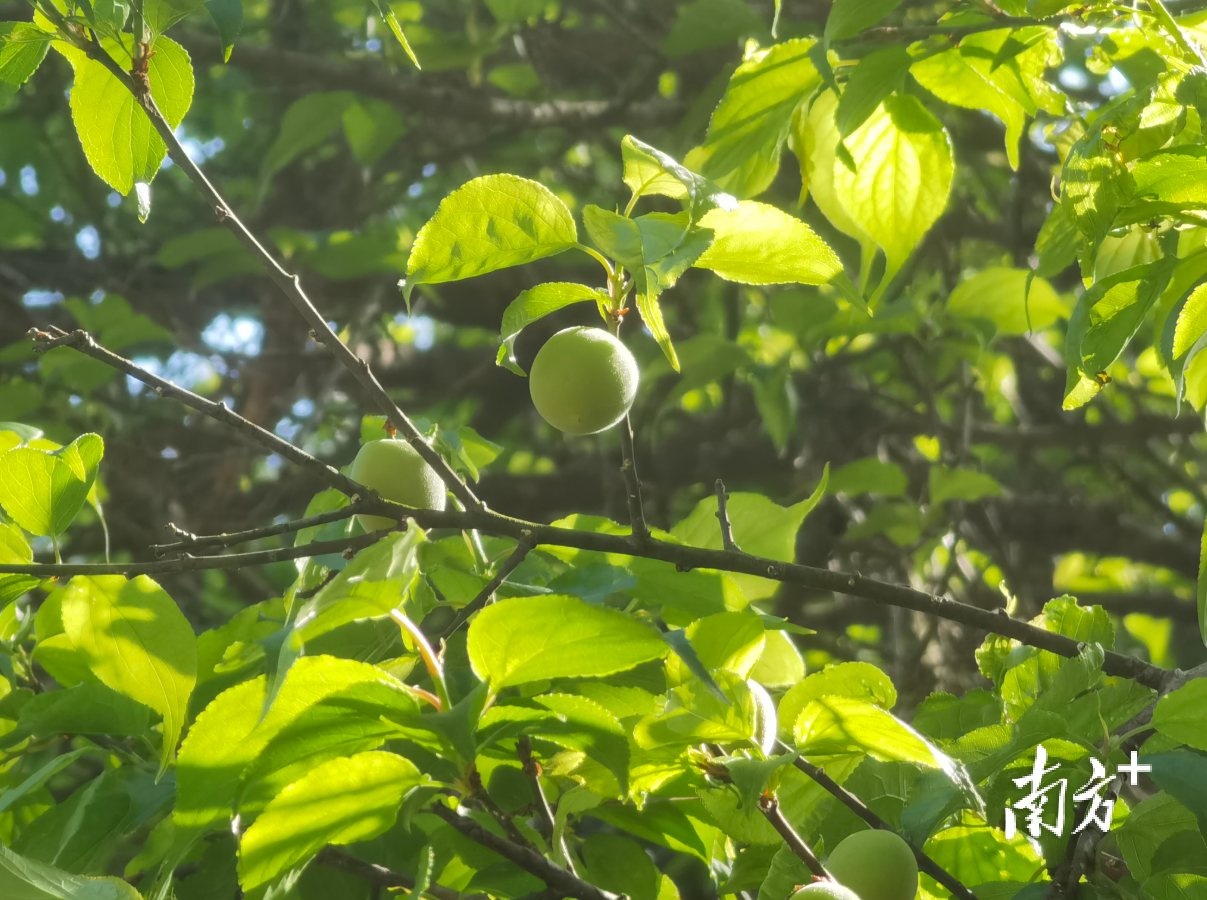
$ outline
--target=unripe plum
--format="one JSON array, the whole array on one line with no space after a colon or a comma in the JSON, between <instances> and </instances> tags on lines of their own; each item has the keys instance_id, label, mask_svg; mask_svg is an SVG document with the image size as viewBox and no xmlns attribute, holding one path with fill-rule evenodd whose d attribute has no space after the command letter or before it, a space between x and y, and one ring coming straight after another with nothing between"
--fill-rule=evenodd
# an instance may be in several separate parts
<instances>
[{"instance_id":1,"label":"unripe plum","mask_svg":"<svg viewBox=\"0 0 1207 900\"><path fill-rule=\"evenodd\" d=\"M841 884L831 881L817 881L798 890L791 896L790 900L861 900L856 893Z\"/></svg>"},{"instance_id":2,"label":"unripe plum","mask_svg":"<svg viewBox=\"0 0 1207 900\"><path fill-rule=\"evenodd\" d=\"M580 435L594 434L614 426L627 414L635 398L639 375L637 363L631 353L617 338L599 328L571 327L559 332L549 339L538 353L532 365L529 377L532 400L541 416L554 427L569 434Z\"/></svg>"},{"instance_id":3,"label":"unripe plum","mask_svg":"<svg viewBox=\"0 0 1207 900\"><path fill-rule=\"evenodd\" d=\"M407 441L396 439L382 439L368 442L361 447L349 470L349 478L375 491L381 498L419 509L445 510L446 501L445 487L440 477ZM366 531L384 530L396 526L396 520L380 516L358 515L357 519Z\"/></svg>"},{"instance_id":4,"label":"unripe plum","mask_svg":"<svg viewBox=\"0 0 1207 900\"><path fill-rule=\"evenodd\" d=\"M825 863L826 868L839 883L851 889L863 900L913 900L918 890L918 872L916 859L908 843L894 832L876 829L857 832L847 837L836 846Z\"/></svg>"}]
</instances>

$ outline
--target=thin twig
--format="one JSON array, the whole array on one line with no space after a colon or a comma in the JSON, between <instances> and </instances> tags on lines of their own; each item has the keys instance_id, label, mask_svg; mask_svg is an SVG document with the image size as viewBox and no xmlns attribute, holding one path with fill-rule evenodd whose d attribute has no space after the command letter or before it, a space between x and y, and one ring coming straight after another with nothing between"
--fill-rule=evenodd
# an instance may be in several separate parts
<instances>
[{"instance_id":1,"label":"thin twig","mask_svg":"<svg viewBox=\"0 0 1207 900\"><path fill-rule=\"evenodd\" d=\"M325 482L349 495L356 493L357 485L333 467L319 460L296 446L234 412L222 402L213 402L158 376L97 344L87 332L79 330L57 336L35 329L29 333L35 344L35 350L41 353L60 347L68 347L99 361L151 387L158 395L172 398L189 407L229 426L289 461L317 473Z\"/></svg>"},{"instance_id":2,"label":"thin twig","mask_svg":"<svg viewBox=\"0 0 1207 900\"><path fill-rule=\"evenodd\" d=\"M549 886L579 900L619 900L619 896L592 885L538 853L515 844L489 831L470 818L448 809L442 802L436 802L429 809L464 836L489 849L542 880Z\"/></svg>"},{"instance_id":3,"label":"thin twig","mask_svg":"<svg viewBox=\"0 0 1207 900\"><path fill-rule=\"evenodd\" d=\"M218 219L257 261L310 326L314 338L325 345L372 397L394 429L404 437L439 475L449 489L468 509L483 509L483 504L438 452L427 442L413 423L389 396L372 372L368 362L358 357L341 340L303 290L298 276L288 273L240 220L233 209L188 154L159 109L150 91L140 89L126 72L97 43L81 42L80 49L103 66L134 95L165 144L169 155L206 198ZM63 17L51 8L52 21L63 26Z\"/></svg>"},{"instance_id":4,"label":"thin twig","mask_svg":"<svg viewBox=\"0 0 1207 900\"><path fill-rule=\"evenodd\" d=\"M176 529L177 533L185 535L184 539L178 542L151 546L151 550L158 556L203 547L218 546L227 547L260 539L299 531L309 528L347 519L363 511L367 504L363 501L358 501L340 509L286 522L239 532L205 536L188 535Z\"/></svg>"},{"instance_id":5,"label":"thin twig","mask_svg":"<svg viewBox=\"0 0 1207 900\"><path fill-rule=\"evenodd\" d=\"M773 794L763 794L759 799L759 808L768 821L782 837L788 846L806 865L813 874L820 879L833 881L833 878L822 865L807 843L798 835L784 816L779 806L777 797Z\"/></svg>"},{"instance_id":6,"label":"thin twig","mask_svg":"<svg viewBox=\"0 0 1207 900\"><path fill-rule=\"evenodd\" d=\"M526 734L517 741L517 755L537 801L539 815L542 825L542 833L552 846L556 833L556 820L551 806L540 782L540 766L532 755L531 740ZM577 871L563 835L558 842L558 847L570 871L577 875Z\"/></svg>"},{"instance_id":7,"label":"thin twig","mask_svg":"<svg viewBox=\"0 0 1207 900\"><path fill-rule=\"evenodd\" d=\"M401 888L411 892L416 887L416 880L410 876L358 858L341 849L329 845L318 853L316 859L318 863L353 874L369 884L385 887ZM464 894L436 884L430 884L424 893L438 900L488 900L484 895Z\"/></svg>"},{"instance_id":8,"label":"thin twig","mask_svg":"<svg viewBox=\"0 0 1207 900\"><path fill-rule=\"evenodd\" d=\"M809 777L846 807L874 828L891 831L891 826L867 807L860 799L832 779L820 768L797 756L792 765ZM919 869L949 890L958 900L978 900L972 891L911 842L906 840L916 859ZM779 745L782 750L791 751L790 747L780 740Z\"/></svg>"},{"instance_id":9,"label":"thin twig","mask_svg":"<svg viewBox=\"0 0 1207 900\"><path fill-rule=\"evenodd\" d=\"M727 504L729 497L722 480L718 478L715 483L715 487L718 504L718 509L716 515L719 521L723 546L724 551L740 550L734 541L731 523L728 515Z\"/></svg>"},{"instance_id":10,"label":"thin twig","mask_svg":"<svg viewBox=\"0 0 1207 900\"><path fill-rule=\"evenodd\" d=\"M626 488L626 496L631 528L632 536L639 540L647 539L650 533L645 520L640 480L636 466L633 433L629 417L627 414L619 426L622 450L622 461L621 470Z\"/></svg>"},{"instance_id":11,"label":"thin twig","mask_svg":"<svg viewBox=\"0 0 1207 900\"><path fill-rule=\"evenodd\" d=\"M441 639L446 639L456 632L472 615L481 609L492 599L494 594L508 576L524 559L534 546L531 542L522 540L499 568L495 575L483 588L478 595L461 609L453 621L441 635Z\"/></svg>"},{"instance_id":12,"label":"thin twig","mask_svg":"<svg viewBox=\"0 0 1207 900\"><path fill-rule=\"evenodd\" d=\"M209 556L195 556L184 554L177 558L139 563L85 564L42 564L12 565L0 567L0 574L25 574L45 578L85 575L123 575L127 576L150 575L220 569L233 569L270 564L282 561L340 553L348 556L379 541L391 532L376 531L371 533L343 539L307 543L300 546L244 553Z\"/></svg>"}]
</instances>

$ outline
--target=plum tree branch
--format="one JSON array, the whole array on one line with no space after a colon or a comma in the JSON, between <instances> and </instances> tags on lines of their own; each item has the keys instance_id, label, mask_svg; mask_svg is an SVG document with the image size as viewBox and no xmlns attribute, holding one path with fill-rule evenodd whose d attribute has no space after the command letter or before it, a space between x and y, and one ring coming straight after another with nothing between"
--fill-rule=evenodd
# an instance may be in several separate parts
<instances>
[{"instance_id":1,"label":"plum tree branch","mask_svg":"<svg viewBox=\"0 0 1207 900\"><path fill-rule=\"evenodd\" d=\"M545 882L548 886L580 900L620 900L619 896L592 885L533 850L518 846L484 828L472 819L449 809L441 802L436 802L430 807L431 811L464 836L502 856L521 868Z\"/></svg>"},{"instance_id":2,"label":"plum tree branch","mask_svg":"<svg viewBox=\"0 0 1207 900\"><path fill-rule=\"evenodd\" d=\"M774 794L764 794L759 799L759 808L767 820L782 838L795 855L802 860L816 878L833 881L832 877L817 858L807 843L798 835L784 816L779 806L778 799Z\"/></svg>"},{"instance_id":3,"label":"plum tree branch","mask_svg":"<svg viewBox=\"0 0 1207 900\"><path fill-rule=\"evenodd\" d=\"M720 527L723 549L727 551L735 551L739 549L733 538L732 527L728 514L727 504L729 496L721 479L717 479L715 483L715 489L718 502L718 509L716 514Z\"/></svg>"},{"instance_id":4,"label":"plum tree branch","mask_svg":"<svg viewBox=\"0 0 1207 900\"><path fill-rule=\"evenodd\" d=\"M823 769L812 764L798 755L793 762L794 766L814 781L865 822L877 829L893 831L890 825L872 811L857 797L828 776ZM957 900L978 900L972 891L938 864L922 850L906 839L920 870L948 889ZM779 745L782 750L792 751L788 745L780 740Z\"/></svg>"},{"instance_id":5,"label":"plum tree branch","mask_svg":"<svg viewBox=\"0 0 1207 900\"><path fill-rule=\"evenodd\" d=\"M531 542L521 540L508 558L504 561L490 581L483 588L478 595L461 609L453 621L444 631L440 638L446 639L454 633L475 613L484 607L491 599L508 575L518 567L534 546Z\"/></svg>"},{"instance_id":6,"label":"plum tree branch","mask_svg":"<svg viewBox=\"0 0 1207 900\"><path fill-rule=\"evenodd\" d=\"M354 875L371 884L389 888L401 888L411 892L416 887L416 880L410 876L358 858L339 848L328 846L319 852L316 858L317 863L341 870ZM488 900L484 895L464 894L435 884L428 886L424 893L438 900Z\"/></svg>"},{"instance_id":7,"label":"plum tree branch","mask_svg":"<svg viewBox=\"0 0 1207 900\"><path fill-rule=\"evenodd\" d=\"M372 371L367 361L358 357L339 337L302 289L300 278L287 272L242 222L225 199L191 158L162 114L149 91L139 89L130 76L97 43L80 40L77 44L89 57L103 66L130 91L143 108L156 131L162 139L173 162L181 168L210 204L220 222L233 234L260 265L309 325L316 340L323 343L371 396L394 429L404 437L439 475L451 492L469 509L482 509L483 505L464 481L425 439L413 423L389 396ZM57 25L63 26L62 16L52 8L51 20ZM48 3L39 6L45 13Z\"/></svg>"},{"instance_id":8,"label":"plum tree branch","mask_svg":"<svg viewBox=\"0 0 1207 900\"><path fill-rule=\"evenodd\" d=\"M861 575L772 560L737 550L714 550L688 546L647 536L597 533L527 522L480 507L463 510L416 510L373 497L372 492L293 445L231 411L168 382L97 346L84 331L56 338L41 332L34 335L44 348L61 345L72 346L228 424L290 460L319 471L326 481L348 495L364 498L367 510L384 516L413 520L423 528L439 527L473 529L526 542L583 549L665 561L684 571L696 568L743 573L813 589L860 597L877 603L922 612L991 632L1070 658L1080 653L1080 642L1013 618L1003 610L990 611L900 585L881 582ZM0 566L0 574L19 572L47 577L63 574L139 573L148 565L163 566L149 571L184 571L190 568L231 568L258 564L255 553L168 561L162 563ZM1162 690L1177 673L1109 650L1102 669L1107 674L1132 678L1150 687Z\"/></svg>"},{"instance_id":9,"label":"plum tree branch","mask_svg":"<svg viewBox=\"0 0 1207 900\"><path fill-rule=\"evenodd\" d=\"M168 544L152 545L150 549L158 556L204 547L227 547L268 537L297 532L310 527L314 527L350 518L366 509L368 505L365 500L359 500L339 509L278 524L238 532L204 536L193 535L169 525L182 540Z\"/></svg>"},{"instance_id":10,"label":"plum tree branch","mask_svg":"<svg viewBox=\"0 0 1207 900\"><path fill-rule=\"evenodd\" d=\"M517 742L517 755L536 799L543 832L549 842L553 843L556 832L555 816L540 780L540 767L532 754L531 741L528 735L522 735ZM559 841L559 849L571 870L575 872L573 862L563 836Z\"/></svg>"},{"instance_id":11,"label":"plum tree branch","mask_svg":"<svg viewBox=\"0 0 1207 900\"><path fill-rule=\"evenodd\" d=\"M377 531L366 534L337 540L310 542L299 546L243 553L208 556L195 556L184 554L177 558L144 562L80 564L69 563L8 565L0 566L0 574L24 574L42 578L102 575L123 575L127 577L220 569L236 569L270 564L286 560L323 556L334 553L352 554L379 541L388 535L389 531Z\"/></svg>"}]
</instances>

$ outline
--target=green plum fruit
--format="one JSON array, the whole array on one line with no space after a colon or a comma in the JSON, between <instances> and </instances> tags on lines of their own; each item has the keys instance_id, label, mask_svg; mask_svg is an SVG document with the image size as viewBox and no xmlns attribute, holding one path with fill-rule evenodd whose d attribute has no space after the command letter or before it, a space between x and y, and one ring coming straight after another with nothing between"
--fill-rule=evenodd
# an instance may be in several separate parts
<instances>
[{"instance_id":1,"label":"green plum fruit","mask_svg":"<svg viewBox=\"0 0 1207 900\"><path fill-rule=\"evenodd\" d=\"M852 834L836 845L825 863L826 868L839 883L851 889L863 900L913 900L918 890L918 870L915 856L907 842L894 832L883 830L865 830Z\"/></svg>"},{"instance_id":2,"label":"green plum fruit","mask_svg":"<svg viewBox=\"0 0 1207 900\"><path fill-rule=\"evenodd\" d=\"M529 377L531 397L538 412L549 424L563 432L576 435L595 434L616 425L628 412L635 398L640 371L632 354L618 339L602 329L587 327L570 327L552 336L539 351L532 365Z\"/></svg>"},{"instance_id":3,"label":"green plum fruit","mask_svg":"<svg viewBox=\"0 0 1207 900\"><path fill-rule=\"evenodd\" d=\"M836 882L828 881L818 881L804 887L797 891L791 896L790 900L860 900L857 894L848 888Z\"/></svg>"},{"instance_id":4,"label":"green plum fruit","mask_svg":"<svg viewBox=\"0 0 1207 900\"><path fill-rule=\"evenodd\" d=\"M361 447L349 470L350 479L376 491L381 498L419 509L445 510L446 493L444 484L439 476L407 441L398 439L383 439L368 442ZM358 515L357 519L366 531L390 529L397 524L395 520L380 516Z\"/></svg>"}]
</instances>

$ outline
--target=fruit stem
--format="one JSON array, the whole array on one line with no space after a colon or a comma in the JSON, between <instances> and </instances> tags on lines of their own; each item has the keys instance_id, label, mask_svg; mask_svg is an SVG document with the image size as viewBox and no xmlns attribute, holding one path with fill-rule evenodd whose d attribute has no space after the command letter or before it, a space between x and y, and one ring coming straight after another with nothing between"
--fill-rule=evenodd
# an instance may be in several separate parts
<instances>
[{"instance_id":1,"label":"fruit stem","mask_svg":"<svg viewBox=\"0 0 1207 900\"><path fill-rule=\"evenodd\" d=\"M645 520L640 479L636 467L633 430L631 424L630 416L626 413L619 426L622 450L622 459L621 472L625 482L627 503L630 521L632 537L637 540L645 540L651 535ZM619 332L623 314L617 312L612 315L612 332L619 340ZM609 283L614 297L618 289L616 282L611 279Z\"/></svg>"},{"instance_id":2,"label":"fruit stem","mask_svg":"<svg viewBox=\"0 0 1207 900\"><path fill-rule=\"evenodd\" d=\"M772 826L778 832L795 855L803 861L817 880L833 881L833 878L822 865L808 844L798 835L784 816L779 806L778 799L775 794L765 793L759 799L760 810Z\"/></svg>"}]
</instances>

